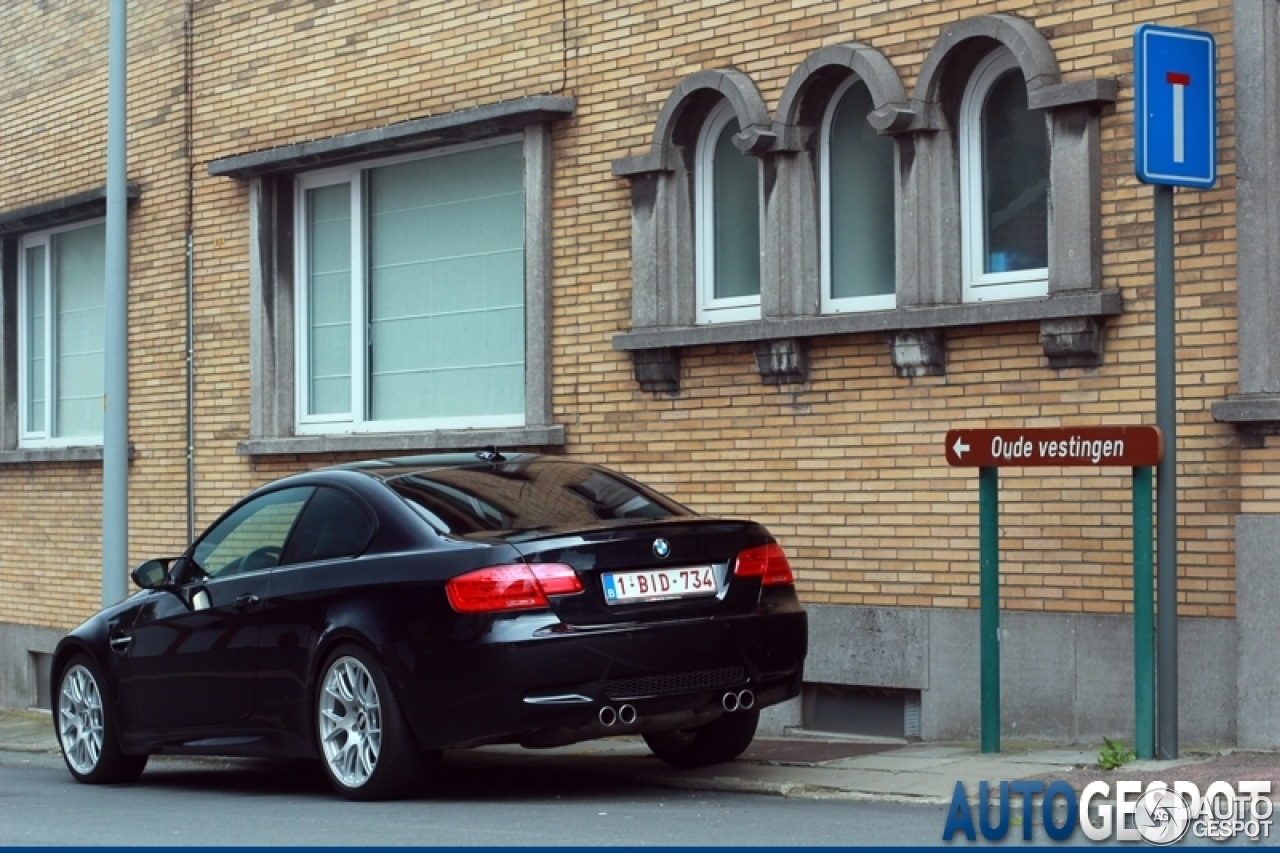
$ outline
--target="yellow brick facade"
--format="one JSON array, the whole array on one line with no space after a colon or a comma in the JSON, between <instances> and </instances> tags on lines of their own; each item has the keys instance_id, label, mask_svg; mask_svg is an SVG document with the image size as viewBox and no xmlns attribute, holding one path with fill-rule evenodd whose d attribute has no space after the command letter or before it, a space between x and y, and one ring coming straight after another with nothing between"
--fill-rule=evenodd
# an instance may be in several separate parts
<instances>
[{"instance_id":1,"label":"yellow brick facade","mask_svg":"<svg viewBox=\"0 0 1280 853\"><path fill-rule=\"evenodd\" d=\"M1211 417L1210 405L1234 393L1237 373L1232 37L1230 5L1222 2L891 2L532 0L509 2L195 0L190 51L192 152L187 152L186 4L175 0L135 0L131 6L129 179L143 188L130 221L130 559L177 553L186 541L185 296L188 169L194 201L196 528L246 491L279 475L344 459L330 455L244 456L235 451L249 433L249 188L246 182L207 174L216 159L542 94L574 97L574 117L553 126L553 421L566 427L566 455L603 462L660 488L703 513L753 516L773 529L794 561L802 597L814 603L974 609L977 601L977 480L974 470L947 468L944 433L954 427L1154 424L1152 192L1133 177L1132 31L1146 21L1213 32L1219 45L1219 182L1212 191L1177 193L1181 609L1184 616L1234 615L1233 517L1242 512L1280 512L1280 441L1244 438ZM948 330L945 377L897 378L883 333L821 338L811 343L807 384L763 385L748 345L704 346L685 352L678 395L642 393L612 337L631 328L630 192L611 161L647 151L662 102L685 76L704 69L735 68L752 78L772 112L794 68L819 47L858 40L883 52L911 92L925 56L948 25L995 12L1024 16L1049 40L1067 82L1100 76L1119 79L1119 100L1102 111L1102 285L1122 292L1124 313L1106 322L1103 366L1055 370L1046 366L1037 322ZM1 211L37 204L105 184L106 3L20 3L7 10L0 38ZM1001 476L1002 602L1010 610L1110 614L1132 607L1129 472L1008 468ZM101 464L62 462L0 466L0 621L67 629L97 608L99 595Z\"/></svg>"}]
</instances>

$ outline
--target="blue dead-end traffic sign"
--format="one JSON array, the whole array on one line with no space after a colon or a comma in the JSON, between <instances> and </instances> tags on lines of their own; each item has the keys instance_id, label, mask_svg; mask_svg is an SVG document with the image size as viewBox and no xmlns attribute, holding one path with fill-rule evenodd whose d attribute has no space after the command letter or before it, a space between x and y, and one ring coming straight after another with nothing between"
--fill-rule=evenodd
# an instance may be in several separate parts
<instances>
[{"instance_id":1,"label":"blue dead-end traffic sign","mask_svg":"<svg viewBox=\"0 0 1280 853\"><path fill-rule=\"evenodd\" d=\"M1137 27L1134 37L1135 77L1135 168L1138 179L1145 183L1202 188L1212 187L1216 181L1216 46L1212 35L1204 32L1146 24Z\"/></svg>"}]
</instances>

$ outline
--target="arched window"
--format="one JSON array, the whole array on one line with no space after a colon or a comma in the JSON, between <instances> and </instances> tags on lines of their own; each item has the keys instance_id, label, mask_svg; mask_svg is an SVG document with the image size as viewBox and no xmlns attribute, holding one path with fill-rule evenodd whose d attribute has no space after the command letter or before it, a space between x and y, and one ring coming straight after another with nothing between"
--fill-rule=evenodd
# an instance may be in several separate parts
<instances>
[{"instance_id":1,"label":"arched window","mask_svg":"<svg viewBox=\"0 0 1280 853\"><path fill-rule=\"evenodd\" d=\"M697 322L715 322L749 320L760 317L759 162L755 157L743 154L732 141L740 129L739 121L729 103L723 100L707 117L697 146L695 211L698 303Z\"/></svg>"},{"instance_id":2,"label":"arched window","mask_svg":"<svg viewBox=\"0 0 1280 853\"><path fill-rule=\"evenodd\" d=\"M820 146L822 311L827 312L882 310L895 308L895 187L893 141L877 133L867 120L874 107L870 91L865 83L852 75L834 94L824 116Z\"/></svg>"},{"instance_id":3,"label":"arched window","mask_svg":"<svg viewBox=\"0 0 1280 853\"><path fill-rule=\"evenodd\" d=\"M1039 111L1029 111L1025 81L1012 53L1003 48L988 55L974 70L960 110L960 158L964 300L969 302L1042 296L1048 293L1048 234L1049 144L1046 120Z\"/></svg>"}]
</instances>

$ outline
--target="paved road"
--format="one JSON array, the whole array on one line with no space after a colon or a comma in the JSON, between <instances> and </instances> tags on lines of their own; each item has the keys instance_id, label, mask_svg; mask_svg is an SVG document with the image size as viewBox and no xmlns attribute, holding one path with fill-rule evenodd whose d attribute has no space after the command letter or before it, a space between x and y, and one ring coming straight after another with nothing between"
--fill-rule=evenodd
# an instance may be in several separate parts
<instances>
[{"instance_id":1,"label":"paved road","mask_svg":"<svg viewBox=\"0 0 1280 853\"><path fill-rule=\"evenodd\" d=\"M263 846L448 845L528 846L610 845L827 846L939 845L946 820L945 806L850 799L848 794L825 799L810 791L804 798L705 790L679 790L646 784L626 755L568 756L549 762L523 751L447 752L443 783L434 793L406 802L362 804L345 802L332 793L319 767L302 763L153 759L141 781L130 786L107 788L76 785L56 753L0 751L0 845L170 845ZM1015 820L1005 846L1023 846L1020 822ZM1275 847L1275 837L1256 845L1239 836L1226 846ZM1035 844L1056 846L1037 825L1032 832ZM1188 837L1179 846L1222 846ZM1078 830L1067 844L1093 846ZM956 835L952 847L984 846Z\"/></svg>"},{"instance_id":2,"label":"paved road","mask_svg":"<svg viewBox=\"0 0 1280 853\"><path fill-rule=\"evenodd\" d=\"M592 768L551 770L512 758L446 756L446 782L438 793L408 802L360 804L335 799L321 773L305 766L251 762L192 762L155 760L139 782L127 787L97 788L73 784L56 755L0 752L0 845L496 845L715 845L744 846L938 844L946 818L941 806L791 799L760 795L665 790L647 787Z\"/></svg>"}]
</instances>

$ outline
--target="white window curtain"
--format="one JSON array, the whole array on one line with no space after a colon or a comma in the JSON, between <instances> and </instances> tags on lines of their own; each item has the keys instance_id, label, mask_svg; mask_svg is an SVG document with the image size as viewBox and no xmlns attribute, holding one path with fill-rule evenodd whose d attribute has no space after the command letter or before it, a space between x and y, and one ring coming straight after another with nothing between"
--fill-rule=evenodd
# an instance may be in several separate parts
<instances>
[{"instance_id":1,"label":"white window curtain","mask_svg":"<svg viewBox=\"0 0 1280 853\"><path fill-rule=\"evenodd\" d=\"M824 116L820 147L820 183L822 259L822 311L829 312L884 310L895 308L895 193L893 141L877 133L867 120L874 107L867 84L852 76L835 92Z\"/></svg>"},{"instance_id":2,"label":"white window curtain","mask_svg":"<svg viewBox=\"0 0 1280 853\"><path fill-rule=\"evenodd\" d=\"M21 317L19 337L20 363L19 401L23 419L20 441L24 446L61 445L101 441L103 427L105 226L102 222L27 236L22 242L19 310Z\"/></svg>"},{"instance_id":3,"label":"white window curtain","mask_svg":"<svg viewBox=\"0 0 1280 853\"><path fill-rule=\"evenodd\" d=\"M699 322L717 322L755 319L760 316L760 166L757 158L744 154L733 143L733 138L741 129L729 102L725 101L712 110L705 122L696 153L696 197L695 204L698 293L697 318Z\"/></svg>"},{"instance_id":4,"label":"white window curtain","mask_svg":"<svg viewBox=\"0 0 1280 853\"><path fill-rule=\"evenodd\" d=\"M517 426L523 424L525 392L524 271L524 168L522 144L517 141L473 147L416 159L394 161L304 177L301 186L306 291L302 314L305 331L299 361L306 373L298 428L304 432Z\"/></svg>"},{"instance_id":5,"label":"white window curtain","mask_svg":"<svg viewBox=\"0 0 1280 853\"><path fill-rule=\"evenodd\" d=\"M1047 294L1048 257L1049 149L1046 119L1041 112L1028 110L1025 82L1012 54L1003 48L986 57L975 70L961 107L961 170L964 287L966 301L1035 297Z\"/></svg>"}]
</instances>

